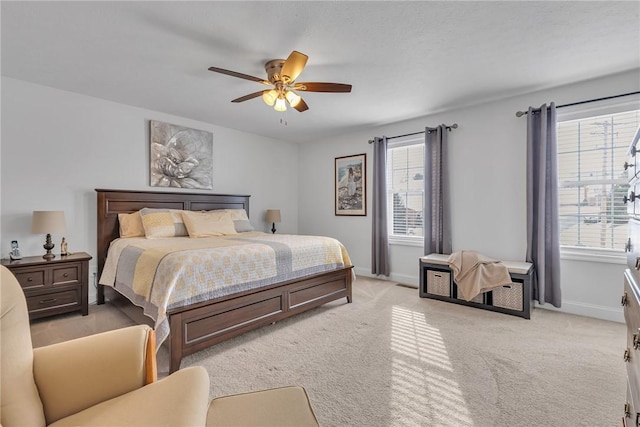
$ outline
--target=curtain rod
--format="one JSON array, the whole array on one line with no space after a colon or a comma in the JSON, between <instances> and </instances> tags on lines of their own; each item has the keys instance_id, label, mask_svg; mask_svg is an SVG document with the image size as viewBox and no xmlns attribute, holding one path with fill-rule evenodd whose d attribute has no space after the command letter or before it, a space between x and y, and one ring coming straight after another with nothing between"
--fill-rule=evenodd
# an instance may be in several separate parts
<instances>
[{"instance_id":1,"label":"curtain rod","mask_svg":"<svg viewBox=\"0 0 640 427\"><path fill-rule=\"evenodd\" d=\"M386 138L388 139L393 139L408 136L416 135L421 134L423 134L427 131L421 131L417 132L411 133L406 134L389 137ZM459 124L455 123L450 126L445 126L448 131L458 128L458 125ZM436 128L427 127L428 131L436 130ZM369 140L368 143L371 144L375 141L373 140Z\"/></svg>"},{"instance_id":2,"label":"curtain rod","mask_svg":"<svg viewBox=\"0 0 640 427\"><path fill-rule=\"evenodd\" d=\"M594 102L622 97L632 95L640 94L640 91L633 92L622 94L610 96L594 99L576 102L562 105L556 106L556 108L560 108L589 103ZM528 114L528 111L519 111L514 114L518 117ZM533 111L539 111L540 109L538 108Z\"/></svg>"}]
</instances>

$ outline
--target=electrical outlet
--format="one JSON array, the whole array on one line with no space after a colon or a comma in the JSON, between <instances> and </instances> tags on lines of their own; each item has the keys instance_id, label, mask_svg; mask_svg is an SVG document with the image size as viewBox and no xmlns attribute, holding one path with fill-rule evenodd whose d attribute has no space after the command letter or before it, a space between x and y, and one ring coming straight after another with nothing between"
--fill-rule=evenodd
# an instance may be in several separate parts
<instances>
[{"instance_id":1,"label":"electrical outlet","mask_svg":"<svg viewBox=\"0 0 640 427\"><path fill-rule=\"evenodd\" d=\"M98 282L97 273L97 266L95 265L90 265L89 270L89 282L93 287L97 289L97 280Z\"/></svg>"}]
</instances>

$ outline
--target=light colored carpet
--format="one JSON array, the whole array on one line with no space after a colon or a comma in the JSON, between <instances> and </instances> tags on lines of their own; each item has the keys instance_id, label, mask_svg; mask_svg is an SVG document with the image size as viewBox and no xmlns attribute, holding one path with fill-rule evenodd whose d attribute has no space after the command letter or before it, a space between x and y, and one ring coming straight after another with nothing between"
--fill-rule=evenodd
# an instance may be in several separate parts
<instances>
[{"instance_id":1,"label":"light colored carpet","mask_svg":"<svg viewBox=\"0 0 640 427\"><path fill-rule=\"evenodd\" d=\"M625 398L626 376L622 356L625 346L625 325L539 309L534 310L530 320L417 297L419 291L384 281L360 277L354 283L354 302L337 301L225 342L183 359L182 366L203 365L211 375L211 397L286 385L303 385L307 390L321 426L472 426L477 427L510 426L619 426ZM63 329L63 322L91 322L95 327L104 328L104 322L75 316L33 324L34 344L44 345L48 334L64 339L63 333L52 333L54 321ZM114 328L128 323L117 318L107 306L92 307L90 318L106 311ZM165 373L169 355L163 347L159 354L159 367Z\"/></svg>"}]
</instances>

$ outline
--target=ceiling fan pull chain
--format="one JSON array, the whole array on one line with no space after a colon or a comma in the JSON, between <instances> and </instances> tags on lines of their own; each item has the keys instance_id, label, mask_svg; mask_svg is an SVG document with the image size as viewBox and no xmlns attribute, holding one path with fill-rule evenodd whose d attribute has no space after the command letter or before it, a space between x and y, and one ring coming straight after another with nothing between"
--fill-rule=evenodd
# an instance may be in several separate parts
<instances>
[{"instance_id":1,"label":"ceiling fan pull chain","mask_svg":"<svg viewBox=\"0 0 640 427\"><path fill-rule=\"evenodd\" d=\"M282 114L284 117L285 118L281 117L280 120L280 124L285 125L283 126L288 126L287 115L287 110L286 110L282 112Z\"/></svg>"}]
</instances>

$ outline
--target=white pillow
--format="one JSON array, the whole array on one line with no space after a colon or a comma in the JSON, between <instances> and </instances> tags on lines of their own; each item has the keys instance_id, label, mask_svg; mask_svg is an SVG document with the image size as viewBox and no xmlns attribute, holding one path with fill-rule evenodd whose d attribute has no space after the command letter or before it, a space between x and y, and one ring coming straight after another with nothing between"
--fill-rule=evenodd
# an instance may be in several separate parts
<instances>
[{"instance_id":1,"label":"white pillow","mask_svg":"<svg viewBox=\"0 0 640 427\"><path fill-rule=\"evenodd\" d=\"M228 212L231 216L232 220L248 220L249 219L247 213L244 209L224 209L224 211Z\"/></svg>"},{"instance_id":2,"label":"white pillow","mask_svg":"<svg viewBox=\"0 0 640 427\"><path fill-rule=\"evenodd\" d=\"M199 212L193 211L183 211L182 216L190 238L230 235L238 234L235 229L233 220L230 214L224 210L218 210L216 211Z\"/></svg>"},{"instance_id":3,"label":"white pillow","mask_svg":"<svg viewBox=\"0 0 640 427\"><path fill-rule=\"evenodd\" d=\"M185 211L170 209L144 208L139 211L141 216L146 238L158 238L175 237L188 236L181 214Z\"/></svg>"}]
</instances>

